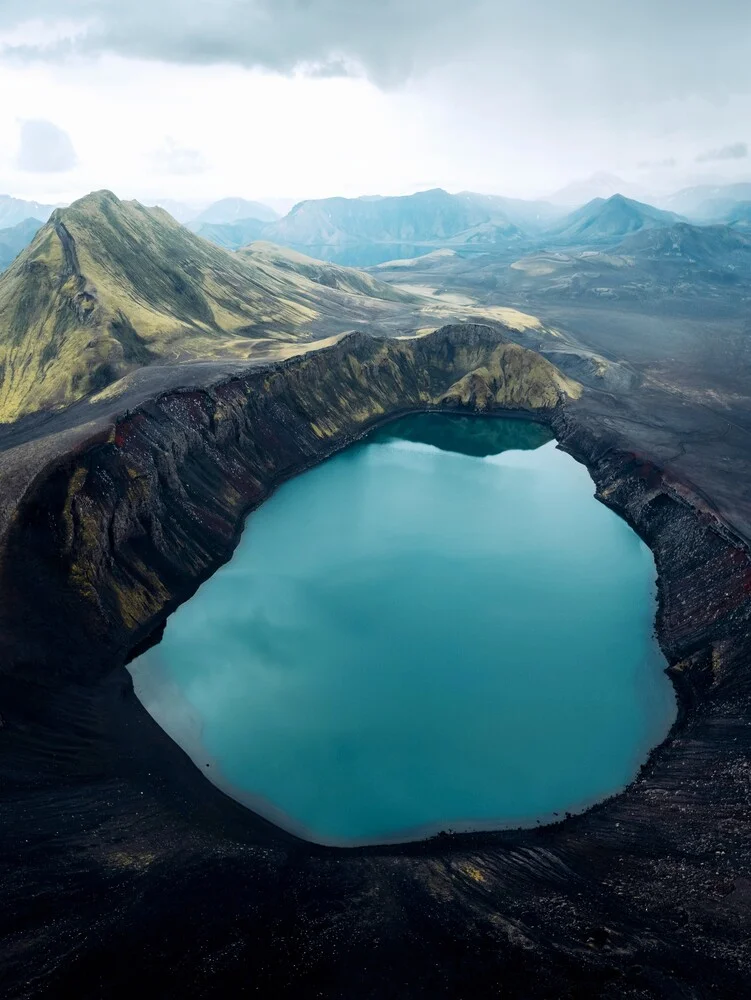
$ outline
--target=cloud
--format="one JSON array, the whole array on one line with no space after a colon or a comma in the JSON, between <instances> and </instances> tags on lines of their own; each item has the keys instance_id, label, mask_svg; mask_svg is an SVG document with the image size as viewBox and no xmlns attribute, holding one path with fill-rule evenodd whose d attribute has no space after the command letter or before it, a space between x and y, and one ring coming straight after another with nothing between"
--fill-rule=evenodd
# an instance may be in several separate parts
<instances>
[{"instance_id":1,"label":"cloud","mask_svg":"<svg viewBox=\"0 0 751 1000\"><path fill-rule=\"evenodd\" d=\"M638 169L642 170L651 169L674 169L677 165L677 160L673 157L654 160L645 160L638 163Z\"/></svg>"},{"instance_id":2,"label":"cloud","mask_svg":"<svg viewBox=\"0 0 751 1000\"><path fill-rule=\"evenodd\" d=\"M743 159L748 158L748 145L744 142L736 142L722 147L704 152L696 156L695 161L698 163Z\"/></svg>"},{"instance_id":3,"label":"cloud","mask_svg":"<svg viewBox=\"0 0 751 1000\"><path fill-rule=\"evenodd\" d=\"M63 173L76 167L78 159L69 134L51 122L43 120L24 120L20 126L20 145L16 162L21 171L41 173Z\"/></svg>"},{"instance_id":4,"label":"cloud","mask_svg":"<svg viewBox=\"0 0 751 1000\"><path fill-rule=\"evenodd\" d=\"M751 27L751 6L744 0L717 0L710 6L703 0L631 0L626 18L620 5L594 0L370 0L128 0L66 0L59 45L50 44L55 23L62 22L60 0L4 0L0 6L0 34L6 34L6 52L25 59L78 52L109 53L176 63L209 64L221 63L269 69L287 74L298 71L363 73L384 86L396 85L414 74L480 52L498 67L509 66L514 74L539 74L549 89L580 77L603 78L616 93L674 95L723 93L729 85L749 89L751 81L745 50ZM47 26L43 42L23 26L35 22Z\"/></svg>"},{"instance_id":5,"label":"cloud","mask_svg":"<svg viewBox=\"0 0 751 1000\"><path fill-rule=\"evenodd\" d=\"M425 31L448 40L454 28L459 28L472 8L482 8L489 0L465 0L461 6L453 0L240 0L131 0L127 5L118 0L65 0L65 28L57 45L49 41L56 34L48 27L43 44L37 45L33 32L23 28L31 22L50 25L60 18L59 0L3 0L0 12L0 35L6 35L4 54L22 59L66 57L75 52L107 53L186 64L232 64L290 74L299 70L318 76L365 74L386 85L406 78L425 51L420 39Z\"/></svg>"},{"instance_id":6,"label":"cloud","mask_svg":"<svg viewBox=\"0 0 751 1000\"><path fill-rule=\"evenodd\" d=\"M162 146L151 153L151 160L157 173L184 176L204 173L208 168L208 164L204 156L199 150L179 145L173 138L166 136Z\"/></svg>"},{"instance_id":7,"label":"cloud","mask_svg":"<svg viewBox=\"0 0 751 1000\"><path fill-rule=\"evenodd\" d=\"M751 116L751 62L744 51L751 33L751 5L745 0L629 0L627 18L612 0L141 0L0 0L0 169L9 171L4 187L25 186L38 199L61 200L65 191L105 186L146 198L165 193L187 200L238 194L251 198L272 193L301 197L369 192L400 193L416 188L416 178L432 177L434 186L512 194L541 194L599 169L654 186L693 182L686 172L712 168L713 175L728 175L751 159L695 164L696 154L723 146L731 138L751 140L737 125ZM40 187L40 174L13 175L3 148L13 150L17 120L42 118L67 125L71 107L91 126L72 133L83 166L63 176L67 186ZM675 169L659 161L676 158Z\"/></svg>"}]
</instances>

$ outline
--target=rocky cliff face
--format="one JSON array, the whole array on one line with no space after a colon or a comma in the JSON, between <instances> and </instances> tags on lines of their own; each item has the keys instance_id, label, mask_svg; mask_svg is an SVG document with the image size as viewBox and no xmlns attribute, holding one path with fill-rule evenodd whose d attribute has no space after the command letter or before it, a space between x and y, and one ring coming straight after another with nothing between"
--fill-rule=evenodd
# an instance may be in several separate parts
<instances>
[{"instance_id":1,"label":"rocky cliff face","mask_svg":"<svg viewBox=\"0 0 751 1000\"><path fill-rule=\"evenodd\" d=\"M735 689L751 680L748 658L751 647L751 559L746 543L730 531L697 497L692 497L682 484L671 482L657 466L643 456L613 448L602 430L574 413L559 409L550 421L561 445L586 464L596 484L598 499L626 519L652 548L658 571L659 605L656 625L659 641L671 665L672 676L685 700L683 707L699 705L697 700L729 683Z\"/></svg>"}]
</instances>

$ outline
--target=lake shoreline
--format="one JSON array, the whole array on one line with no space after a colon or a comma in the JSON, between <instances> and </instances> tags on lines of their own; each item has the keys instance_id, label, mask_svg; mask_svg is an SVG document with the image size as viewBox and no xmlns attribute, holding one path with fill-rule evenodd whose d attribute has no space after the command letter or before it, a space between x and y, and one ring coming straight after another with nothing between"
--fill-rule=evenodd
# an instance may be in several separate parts
<instances>
[{"instance_id":1,"label":"lake shoreline","mask_svg":"<svg viewBox=\"0 0 751 1000\"><path fill-rule=\"evenodd\" d=\"M586 809L624 788L675 719L673 692L653 632L656 597L654 560L632 529L594 499L594 485L582 466L555 445L551 432L534 422L433 414L403 417L288 484L251 516L234 556L169 621L161 645L129 665L139 699L207 778L236 800L299 837L328 846L374 846L423 839L451 829L457 833L534 827ZM306 526L290 537L289 524Z\"/></svg>"},{"instance_id":2,"label":"lake shoreline","mask_svg":"<svg viewBox=\"0 0 751 1000\"><path fill-rule=\"evenodd\" d=\"M743 996L749 960L742 873L750 861L745 762L751 752L748 720L750 644L747 547L713 512L710 504L611 431L592 395L536 416L550 423L561 446L589 468L600 498L630 522L656 555L659 596L657 628L681 709L671 732L624 792L576 817L530 831L450 835L396 847L337 849L306 844L265 822L212 787L138 704L125 669L110 664L158 638L160 621L128 636L89 625L59 588L50 602L17 614L13 602L39 581L35 507L27 498L13 524L19 547L5 553L15 578L5 582L6 610L29 634L14 640L15 671L0 678L2 785L0 807L6 835L5 895L24 916L6 924L6 965L13 995L21 995L31 953L58 993L81 983L116 983L123 993L148 979L151 988L194 995L204 980L198 954L185 956L185 941L202 942L203 953L215 956L211 983L227 989L289 983L286 995L307 995L342 981L365 997L373 995L361 972L378 956L380 986L396 977L439 995L449 982L454 994L483 995L503 982L525 985L530 997L555 995L561 984L585 997L616 990L676 996L688 984L710 996ZM206 461L222 423L206 416L204 395L188 391L162 403L192 417L168 423L158 405L148 404L118 424L129 462L157 443L155 454L189 456L184 479L197 496L204 480L215 501L191 530L200 542L214 536L213 563L204 574L188 546L181 552L186 576L175 581L179 604L231 554L244 514L268 495L270 480L245 479L252 500L241 511L220 496ZM249 424L281 453L292 438L284 399L299 407L296 384L320 410L323 375L298 361L275 369L274 407L262 412L252 396ZM85 447L37 486L36 503L62 507ZM338 368L353 350L360 365L371 345L340 344L316 363ZM62 925L77 935L81 926L99 928L63 956L59 944ZM132 525L158 524L159 504L139 506L134 492ZM460 331L448 347L435 340L430 364L470 336ZM177 504L178 484L163 464L159 482ZM375 363L372 388L379 393L388 368ZM157 952L143 950L144 938L160 942ZM109 452L101 450L92 459L105 468ZM218 508L226 502L232 518L219 520ZM305 463L277 475L278 484ZM291 972L290 953L303 963ZM22 866L23 894L15 883Z\"/></svg>"}]
</instances>

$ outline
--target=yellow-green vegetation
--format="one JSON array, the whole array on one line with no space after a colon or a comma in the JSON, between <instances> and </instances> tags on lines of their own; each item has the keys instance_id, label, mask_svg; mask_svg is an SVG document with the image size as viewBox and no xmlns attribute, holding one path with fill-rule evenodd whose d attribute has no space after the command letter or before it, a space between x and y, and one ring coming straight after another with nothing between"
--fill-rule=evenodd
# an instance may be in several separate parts
<instances>
[{"instance_id":1,"label":"yellow-green vegetation","mask_svg":"<svg viewBox=\"0 0 751 1000\"><path fill-rule=\"evenodd\" d=\"M475 865L469 864L464 864L460 869L465 875L473 881L478 883L482 883L486 881L485 876L480 868Z\"/></svg>"},{"instance_id":2,"label":"yellow-green vegetation","mask_svg":"<svg viewBox=\"0 0 751 1000\"><path fill-rule=\"evenodd\" d=\"M516 331L550 332L535 317L504 307L479 307L473 299L423 286L392 286L360 271L322 262L268 243L256 243L234 254L181 227L167 212L120 200L107 191L91 194L63 210L57 210L0 280L0 423L40 410L60 408L85 397L98 402L119 397L131 388L137 371L149 365L177 365L200 361L280 360L328 346L344 333L358 329L391 337L429 330L446 322L477 318L478 313ZM456 390L459 396L482 398L505 391L494 369L485 388L474 382ZM550 399L551 391L540 390L540 398Z\"/></svg>"},{"instance_id":3,"label":"yellow-green vegetation","mask_svg":"<svg viewBox=\"0 0 751 1000\"><path fill-rule=\"evenodd\" d=\"M552 258L541 255L540 256L524 258L513 262L510 267L515 270L521 271L533 277L540 277L554 274L558 269L559 262Z\"/></svg>"},{"instance_id":4,"label":"yellow-green vegetation","mask_svg":"<svg viewBox=\"0 0 751 1000\"><path fill-rule=\"evenodd\" d=\"M257 241L238 251L238 256L251 261L261 267L271 267L285 271L294 282L293 276L297 275L326 287L360 295L364 295L377 299L415 304L415 295L409 291L405 291L394 285L386 284L355 268L345 267L317 260L294 250L263 241Z\"/></svg>"},{"instance_id":5,"label":"yellow-green vegetation","mask_svg":"<svg viewBox=\"0 0 751 1000\"><path fill-rule=\"evenodd\" d=\"M550 408L555 406L562 395L577 399L581 394L581 385L568 378L544 358L515 344L500 344L493 352L487 363L473 369L448 389L438 402L460 403L481 410L486 410L496 405L531 408Z\"/></svg>"},{"instance_id":6,"label":"yellow-green vegetation","mask_svg":"<svg viewBox=\"0 0 751 1000\"><path fill-rule=\"evenodd\" d=\"M162 210L146 208L136 202L122 202L109 192L97 192L54 214L28 248L0 278L0 421L6 422L40 409L63 406L106 387L143 365L224 358L247 359L257 352L259 343L302 343L349 329L367 317L415 300L360 272L285 259L270 252L232 254L194 235Z\"/></svg>"},{"instance_id":7,"label":"yellow-green vegetation","mask_svg":"<svg viewBox=\"0 0 751 1000\"><path fill-rule=\"evenodd\" d=\"M548 333L553 336L560 336L556 331L548 327L543 327L541 321L536 317L513 308L500 306L491 306L485 308L484 312L488 318L493 319L516 331L534 330Z\"/></svg>"},{"instance_id":8,"label":"yellow-green vegetation","mask_svg":"<svg viewBox=\"0 0 751 1000\"><path fill-rule=\"evenodd\" d=\"M425 299L425 311L441 317L452 311L455 315L469 318L480 310L484 319L491 319L519 332L532 329L557 335L555 331L545 328L538 318L510 307L485 305L479 306L477 302L468 295L455 292L446 292L437 287L428 284L400 283L390 286L395 290Z\"/></svg>"},{"instance_id":9,"label":"yellow-green vegetation","mask_svg":"<svg viewBox=\"0 0 751 1000\"><path fill-rule=\"evenodd\" d=\"M602 265L612 268L621 268L634 266L634 259L621 254L612 254L596 251L586 251L581 253L571 254L564 253L550 254L536 254L514 261L510 266L513 270L522 272L531 278L548 277L554 275L564 275L577 269L584 263L590 262L594 265Z\"/></svg>"},{"instance_id":10,"label":"yellow-green vegetation","mask_svg":"<svg viewBox=\"0 0 751 1000\"><path fill-rule=\"evenodd\" d=\"M326 439L352 431L352 425L365 426L391 410L400 408L409 402L426 406L457 407L486 411L499 407L530 410L554 408L563 396L577 400L583 391L580 384L564 375L552 364L537 353L511 342L498 343L484 338L446 339L440 330L426 336L375 342L370 350L362 352L355 343L336 363L327 361L325 353L311 352L288 372L270 374L264 382L264 393L290 392L298 399L300 407L311 414L310 426L317 438ZM450 387L444 391L437 388L441 383Z\"/></svg>"}]
</instances>

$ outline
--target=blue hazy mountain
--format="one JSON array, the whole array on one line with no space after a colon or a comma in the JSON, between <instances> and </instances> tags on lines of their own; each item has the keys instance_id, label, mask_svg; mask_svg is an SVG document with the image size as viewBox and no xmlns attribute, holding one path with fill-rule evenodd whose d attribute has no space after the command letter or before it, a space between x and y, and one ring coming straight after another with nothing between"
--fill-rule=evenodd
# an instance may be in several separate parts
<instances>
[{"instance_id":1,"label":"blue hazy mountain","mask_svg":"<svg viewBox=\"0 0 751 1000\"><path fill-rule=\"evenodd\" d=\"M751 238L728 225L696 226L682 221L670 226L645 229L627 236L615 249L615 253L628 255L643 261L680 261L703 268L726 269L733 270L742 264L746 273L751 273Z\"/></svg>"},{"instance_id":2,"label":"blue hazy mountain","mask_svg":"<svg viewBox=\"0 0 751 1000\"><path fill-rule=\"evenodd\" d=\"M513 240L523 235L522 228L511 217L512 200L470 193L450 194L442 189L434 189L410 195L389 197L374 196L351 199L342 197L304 201L297 204L287 216L265 229L264 238L282 245L316 247L340 247L378 243L400 245L434 243L493 242ZM535 202L528 213L530 221L539 211ZM516 216L521 219L521 213L516 205Z\"/></svg>"},{"instance_id":3,"label":"blue hazy mountain","mask_svg":"<svg viewBox=\"0 0 751 1000\"><path fill-rule=\"evenodd\" d=\"M736 203L728 210L725 217L725 221L729 224L738 227L746 227L751 226L751 200Z\"/></svg>"},{"instance_id":4,"label":"blue hazy mountain","mask_svg":"<svg viewBox=\"0 0 751 1000\"><path fill-rule=\"evenodd\" d=\"M190 222L190 228L197 231L202 224L220 224L235 223L249 219L255 219L265 223L275 222L279 217L278 213L265 204L236 197L222 199L213 203L193 218Z\"/></svg>"},{"instance_id":5,"label":"blue hazy mountain","mask_svg":"<svg viewBox=\"0 0 751 1000\"><path fill-rule=\"evenodd\" d=\"M169 213L174 219L182 224L186 224L193 219L199 210L198 206L170 198L161 198L154 201L154 205L163 209Z\"/></svg>"},{"instance_id":6,"label":"blue hazy mountain","mask_svg":"<svg viewBox=\"0 0 751 1000\"><path fill-rule=\"evenodd\" d=\"M603 171L599 171L584 179L572 181L548 197L548 203L570 210L584 205L596 199L607 199L618 193L624 194L635 199L644 199L648 194L641 186L630 183L617 176Z\"/></svg>"},{"instance_id":7,"label":"blue hazy mountain","mask_svg":"<svg viewBox=\"0 0 751 1000\"><path fill-rule=\"evenodd\" d=\"M236 250L249 244L261 238L267 224L257 219L249 218L232 223L203 223L196 227L189 227L198 235L225 249Z\"/></svg>"},{"instance_id":8,"label":"blue hazy mountain","mask_svg":"<svg viewBox=\"0 0 751 1000\"><path fill-rule=\"evenodd\" d=\"M0 271L5 270L20 252L28 246L44 223L36 218L28 218L23 221L11 227L0 229Z\"/></svg>"},{"instance_id":9,"label":"blue hazy mountain","mask_svg":"<svg viewBox=\"0 0 751 1000\"><path fill-rule=\"evenodd\" d=\"M547 234L553 242L576 244L607 241L611 243L619 238L644 229L662 227L680 221L680 217L671 212L664 211L647 204L617 194L607 199L597 198L569 214L556 225L550 228Z\"/></svg>"},{"instance_id":10,"label":"blue hazy mountain","mask_svg":"<svg viewBox=\"0 0 751 1000\"><path fill-rule=\"evenodd\" d=\"M8 195L0 195L0 229L13 227L31 218L46 222L56 206L43 204L37 202L14 198Z\"/></svg>"},{"instance_id":11,"label":"blue hazy mountain","mask_svg":"<svg viewBox=\"0 0 751 1000\"><path fill-rule=\"evenodd\" d=\"M705 184L682 189L666 198L662 199L660 203L661 207L678 213L693 221L704 222L726 222L735 221L732 217L738 205L751 201L751 182L739 182L728 184Z\"/></svg>"}]
</instances>

